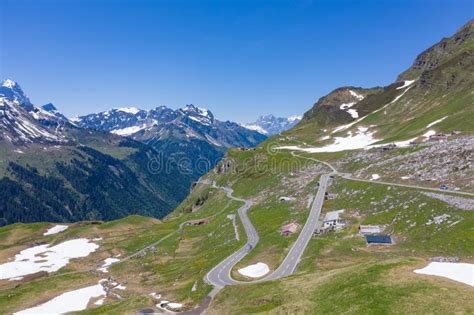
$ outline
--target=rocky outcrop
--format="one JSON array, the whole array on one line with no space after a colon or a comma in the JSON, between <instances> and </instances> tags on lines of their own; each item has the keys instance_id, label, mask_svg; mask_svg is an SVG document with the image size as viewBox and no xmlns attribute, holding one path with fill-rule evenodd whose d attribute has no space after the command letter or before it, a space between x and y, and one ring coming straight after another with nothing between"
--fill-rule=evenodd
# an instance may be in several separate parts
<instances>
[{"instance_id":1,"label":"rocky outcrop","mask_svg":"<svg viewBox=\"0 0 474 315\"><path fill-rule=\"evenodd\" d=\"M472 54L472 46L466 45L469 42L473 40L474 24L474 20L472 20L467 23L457 32L451 37L442 39L441 41L419 54L410 68L398 76L397 81L414 79L426 71L434 69L446 62L454 58L458 55L466 51L470 51Z\"/></svg>"}]
</instances>

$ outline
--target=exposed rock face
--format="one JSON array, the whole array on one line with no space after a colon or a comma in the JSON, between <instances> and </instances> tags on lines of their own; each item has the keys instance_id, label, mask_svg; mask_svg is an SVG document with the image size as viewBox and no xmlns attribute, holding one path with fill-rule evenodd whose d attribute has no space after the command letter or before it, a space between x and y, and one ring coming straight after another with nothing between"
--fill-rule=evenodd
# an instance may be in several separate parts
<instances>
[{"instance_id":1,"label":"exposed rock face","mask_svg":"<svg viewBox=\"0 0 474 315\"><path fill-rule=\"evenodd\" d=\"M355 116L351 115L349 109L365 99L369 95L379 92L380 88L365 89L358 87L341 87L320 98L313 106L310 110L305 113L303 117L303 122L306 122L310 120L316 120L320 125L325 127L333 125L346 123L356 118Z\"/></svg>"},{"instance_id":2,"label":"exposed rock face","mask_svg":"<svg viewBox=\"0 0 474 315\"><path fill-rule=\"evenodd\" d=\"M474 21L470 21L454 35L439 42L419 55L411 67L399 75L395 82L383 88L366 89L349 87L343 87L335 90L320 99L304 116L303 121L287 133L304 143L319 145L321 141L330 140L332 132L345 137L345 133L356 133L361 128L371 128L375 138L387 142L403 139L411 139L426 133L429 120L433 121L447 117L443 122L436 126L436 132L448 133L455 130L468 134L472 134L472 124L468 117L472 117L474 109L473 105L474 67ZM349 95L350 91L363 95L364 99L358 100Z\"/></svg>"},{"instance_id":3,"label":"exposed rock face","mask_svg":"<svg viewBox=\"0 0 474 315\"><path fill-rule=\"evenodd\" d=\"M339 166L349 165L355 163L361 163L365 164L353 175L363 178L370 179L372 174L377 173L384 179L396 180L404 183L417 182L431 182L435 185L445 184L451 189L460 188L467 191L471 191L474 189L472 179L474 176L474 170L472 167L472 161L474 157L474 137L470 136L443 142L427 146L419 150L403 154L397 154L391 155L378 150L365 151L349 154L338 162Z\"/></svg>"},{"instance_id":4,"label":"exposed rock face","mask_svg":"<svg viewBox=\"0 0 474 315\"><path fill-rule=\"evenodd\" d=\"M162 106L149 110L143 110L131 107L114 109L99 113L86 115L75 119L75 123L83 127L111 132L119 135L131 137L136 140L147 142L172 141L178 140L182 142L197 141L202 141L223 151L230 147L251 147L266 139L266 136L243 127L236 123L228 121L223 122L215 119L211 111L192 105L187 105L183 108L175 110Z\"/></svg>"},{"instance_id":5,"label":"exposed rock face","mask_svg":"<svg viewBox=\"0 0 474 315\"><path fill-rule=\"evenodd\" d=\"M66 142L65 137L59 132L47 129L36 121L18 102L18 101L5 98L0 98L0 140L5 140L16 145L20 145L30 143L62 143Z\"/></svg>"},{"instance_id":6,"label":"exposed rock face","mask_svg":"<svg viewBox=\"0 0 474 315\"><path fill-rule=\"evenodd\" d=\"M473 40L474 20L471 20L466 24L457 32L451 37L442 39L440 42L434 45L418 55L413 64L408 70L399 75L397 81L414 79L422 73L433 69L462 53L466 50L470 50L472 54L472 48L465 47L467 42Z\"/></svg>"}]
</instances>

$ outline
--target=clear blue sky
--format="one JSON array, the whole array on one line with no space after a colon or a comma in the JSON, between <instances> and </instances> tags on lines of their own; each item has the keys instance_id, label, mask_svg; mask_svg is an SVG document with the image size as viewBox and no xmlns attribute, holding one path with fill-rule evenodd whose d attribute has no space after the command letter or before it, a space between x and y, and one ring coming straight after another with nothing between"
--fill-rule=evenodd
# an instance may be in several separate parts
<instances>
[{"instance_id":1,"label":"clear blue sky","mask_svg":"<svg viewBox=\"0 0 474 315\"><path fill-rule=\"evenodd\" d=\"M418 53L457 30L474 15L473 1L313 1L309 0L295 1L228 0L216 1L158 1L0 0L0 78L10 78L20 83L33 102L40 105L51 101L68 116L83 114L126 105L148 108L164 105L175 108L191 103L211 109L219 119L246 122L253 121L258 115L270 113L284 116L304 113L320 97L339 86L350 85L366 87L391 83L399 73L409 66Z\"/></svg>"}]
</instances>

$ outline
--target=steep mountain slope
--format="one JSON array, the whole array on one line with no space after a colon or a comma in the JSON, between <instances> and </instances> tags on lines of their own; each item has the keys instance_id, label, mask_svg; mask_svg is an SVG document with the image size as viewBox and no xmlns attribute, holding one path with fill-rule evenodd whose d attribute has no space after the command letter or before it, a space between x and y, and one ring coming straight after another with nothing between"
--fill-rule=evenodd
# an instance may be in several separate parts
<instances>
[{"instance_id":1,"label":"steep mountain slope","mask_svg":"<svg viewBox=\"0 0 474 315\"><path fill-rule=\"evenodd\" d=\"M186 195L194 178L181 171L178 165L165 156L161 155L150 146L109 133L78 128L71 123L51 105L41 108L34 106L16 83L7 79L2 85L0 97L0 150L2 158L0 162L0 225L18 222L50 221L57 222L85 220L111 220L135 213L161 218L174 208Z\"/></svg>"},{"instance_id":2,"label":"steep mountain slope","mask_svg":"<svg viewBox=\"0 0 474 315\"><path fill-rule=\"evenodd\" d=\"M426 71L432 70L454 59L459 60L461 56L465 56L467 54L472 56L473 42L472 35L474 24L474 20L471 20L462 27L452 36L448 38L444 38L439 42L418 55L411 67L398 76L397 81L410 80L416 79Z\"/></svg>"},{"instance_id":3,"label":"steep mountain slope","mask_svg":"<svg viewBox=\"0 0 474 315\"><path fill-rule=\"evenodd\" d=\"M16 101L12 101L5 98L0 98L0 140L4 140L10 142L10 143L21 144L37 142L46 143L57 143L66 142L65 137L61 134L51 131L37 123L37 121L21 106Z\"/></svg>"},{"instance_id":4,"label":"steep mountain slope","mask_svg":"<svg viewBox=\"0 0 474 315\"><path fill-rule=\"evenodd\" d=\"M302 117L296 115L285 118L281 117L276 117L271 114L270 115L260 116L256 121L252 123L244 124L243 126L249 129L257 131L268 136L271 136L282 132L292 128L301 121Z\"/></svg>"},{"instance_id":5,"label":"steep mountain slope","mask_svg":"<svg viewBox=\"0 0 474 315\"><path fill-rule=\"evenodd\" d=\"M19 84L9 79L5 79L0 86L0 98L7 99L18 104L23 107L28 111L33 110L34 107L25 93L24 93Z\"/></svg>"},{"instance_id":6,"label":"steep mountain slope","mask_svg":"<svg viewBox=\"0 0 474 315\"><path fill-rule=\"evenodd\" d=\"M61 113L52 103L48 103L48 104L43 105L42 104L41 109L53 115L57 118L65 122L67 122L71 123L68 118Z\"/></svg>"},{"instance_id":7,"label":"steep mountain slope","mask_svg":"<svg viewBox=\"0 0 474 315\"><path fill-rule=\"evenodd\" d=\"M421 141L436 133L449 133L454 131L470 135L474 130L470 119L474 114L474 95L471 90L474 85L474 38L473 33L474 25L471 20L453 36L443 40L419 55L412 66L400 75L398 81L388 87L365 90L346 88L337 89L319 100L305 115L302 122L287 134L307 143L329 145L340 142L349 141L355 137L364 138L361 142L359 148L365 147L370 144L387 143L393 142L403 145L418 138ZM351 117L342 107L346 102L352 103L351 108L358 114ZM366 94L363 99L350 98L347 90Z\"/></svg>"},{"instance_id":8,"label":"steep mountain slope","mask_svg":"<svg viewBox=\"0 0 474 315\"><path fill-rule=\"evenodd\" d=\"M164 156L170 157L195 179L212 169L222 157L227 149L231 147L252 147L263 141L267 137L255 131L250 130L230 121L223 122L216 119L210 110L200 108L193 105L188 105L183 108L175 110L163 106L150 110L142 110L135 108L121 108L95 114L90 114L73 120L79 126L101 130L128 137L149 144Z\"/></svg>"}]
</instances>

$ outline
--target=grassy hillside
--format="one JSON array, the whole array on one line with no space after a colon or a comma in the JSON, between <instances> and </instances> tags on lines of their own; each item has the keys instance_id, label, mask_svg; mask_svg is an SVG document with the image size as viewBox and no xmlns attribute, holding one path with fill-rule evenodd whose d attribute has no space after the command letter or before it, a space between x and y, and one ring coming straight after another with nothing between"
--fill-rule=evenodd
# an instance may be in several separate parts
<instances>
[{"instance_id":1,"label":"grassy hillside","mask_svg":"<svg viewBox=\"0 0 474 315\"><path fill-rule=\"evenodd\" d=\"M186 200L175 217L162 222L154 219L138 216L131 216L111 222L81 222L73 224L66 231L50 236L42 236L47 228L54 225L49 223L15 224L0 228L0 237L2 245L0 249L0 263L4 263L13 255L24 249L39 243L47 242L53 245L72 239L84 237L95 239L100 248L86 258L76 259L51 277L41 273L18 282L0 281L0 308L6 312L22 309L33 306L62 292L94 284L110 275L128 289L115 291L122 299L110 297L106 305L95 309L94 312L131 312L141 307L153 307L156 302L148 295L153 292L159 292L166 299L178 301L191 308L202 300L211 288L202 281L207 271L244 243L245 239L236 240L232 221L226 216L236 211L240 203L226 198L223 191L204 185L198 185L195 189L195 194L202 196L206 195L213 202L201 204L195 212L187 211L196 202L191 199ZM105 259L111 257L119 257L123 261L108 268L110 273L102 274L97 271ZM190 219L205 218L209 220L209 224L198 226L189 226L185 224ZM237 222L240 235L245 235L241 225ZM54 288L43 290L53 284Z\"/></svg>"},{"instance_id":2,"label":"grassy hillside","mask_svg":"<svg viewBox=\"0 0 474 315\"><path fill-rule=\"evenodd\" d=\"M390 259L379 262L375 261L341 268L328 272L318 272L296 276L275 282L249 285L238 287L228 287L217 297L208 313L213 314L317 314L321 313L342 314L393 314L416 313L446 314L471 313L474 309L470 290L458 284L443 280L431 281L415 274L411 270L422 265L421 261L414 259Z\"/></svg>"},{"instance_id":3,"label":"grassy hillside","mask_svg":"<svg viewBox=\"0 0 474 315\"><path fill-rule=\"evenodd\" d=\"M257 204L249 210L249 215L260 236L260 243L236 266L239 268L255 262L265 262L274 270L279 264L296 238L282 236L279 231L282 225L289 222L304 224L308 212L309 202L314 195L320 174L328 172L328 168L316 162L292 156L289 152L273 152L270 141L254 150L231 150L223 161L197 185L181 205L163 221L134 216L101 224L77 223L64 232L47 237L41 235L51 225L46 223L9 225L0 229L2 244L0 251L0 262L4 262L20 250L30 246L36 241L46 241L53 244L77 237L102 238L99 249L86 258L75 260L53 276L39 275L16 284L6 281L0 283L0 307L8 312L33 306L65 291L90 285L109 275L128 288L118 292L122 299L108 297L104 306L94 306L83 313L129 313L145 307L153 308L156 303L148 294L155 292L163 295L162 299L184 303L187 309L193 309L212 289L202 281L206 273L219 262L245 243L243 228L237 220L240 241L236 240L232 222L226 215L235 214L240 203L226 198L224 191L209 185L213 181L220 185L233 187L234 195L254 200ZM425 265L431 256L458 256L463 261L473 262L472 211L466 211L412 189L391 187L336 178L328 191L337 194L337 199L325 201L323 212L339 209L346 209L344 217L350 224L339 233L331 233L311 240L295 275L275 282L225 288L212 303L209 310L211 314L258 313L311 313L315 308L342 313L390 312L396 304L400 312L432 312L436 313L469 312L474 309L465 285L441 278L417 275L412 271ZM396 244L389 247L367 247L362 237L357 234L359 224L387 224L387 231L394 236ZM123 261L109 268L108 275L99 274L96 270L106 258L119 255ZM449 213L449 219L438 225L426 225L433 217ZM185 225L188 220L207 218L210 223L198 226ZM322 159L341 157L319 154L313 156ZM277 201L280 196L294 197L288 202ZM234 271L234 277L247 281ZM448 294L448 298L439 299L440 294ZM54 283L54 289L43 290ZM124 258L139 253L129 260Z\"/></svg>"},{"instance_id":4,"label":"grassy hillside","mask_svg":"<svg viewBox=\"0 0 474 315\"><path fill-rule=\"evenodd\" d=\"M431 313L442 314L469 313L474 310L474 304L470 298L470 289L466 285L438 277L416 275L413 270L425 266L428 259L435 256L458 256L464 261L474 262L473 240L470 231L474 228L472 212L459 209L425 195L417 191L338 179L330 188L330 192L337 193L338 197L325 203L323 212L338 209L345 209L344 218L350 223L343 230L313 239L307 249L295 275L279 281L225 288L211 305L210 314L261 313L279 314L288 313L298 313L311 314L315 312L360 314L401 313ZM359 224L386 224L388 232L395 238L396 244L392 246L368 246L358 233ZM440 224L427 224L434 216L450 214L449 220Z\"/></svg>"},{"instance_id":5,"label":"grassy hillside","mask_svg":"<svg viewBox=\"0 0 474 315\"><path fill-rule=\"evenodd\" d=\"M346 137L349 131L355 134L360 127L367 128L380 143L389 143L395 141L411 139L420 136L429 130L446 133L457 131L463 134L471 134L474 130L470 119L474 114L474 95L471 90L474 85L474 23L471 21L450 38L445 39L422 53L417 57L412 67L400 75L397 82L382 89L375 89L367 90L356 88L350 88L362 94L364 98L351 107L358 112L359 118L352 118L344 111L338 108L348 100L341 96L341 92L349 88L339 88L319 100L306 114L301 123L283 135L288 138L314 145L331 144L336 136ZM409 87L403 87L402 80L415 80ZM343 130L338 131L334 128L348 123L352 124ZM440 119L444 119L431 128L427 126Z\"/></svg>"}]
</instances>

